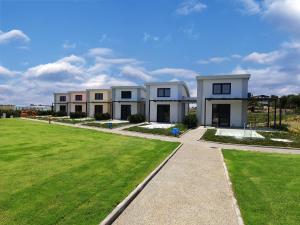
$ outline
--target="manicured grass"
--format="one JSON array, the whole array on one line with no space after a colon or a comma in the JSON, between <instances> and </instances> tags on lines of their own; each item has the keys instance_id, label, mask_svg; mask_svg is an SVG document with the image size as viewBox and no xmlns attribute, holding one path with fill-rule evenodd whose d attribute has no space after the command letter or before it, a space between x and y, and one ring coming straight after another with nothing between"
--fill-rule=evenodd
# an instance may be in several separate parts
<instances>
[{"instance_id":1,"label":"manicured grass","mask_svg":"<svg viewBox=\"0 0 300 225\"><path fill-rule=\"evenodd\" d=\"M171 132L172 128L162 129L164 128L158 128L152 129L144 128L139 126L136 126L125 129L125 130L144 133L156 134L160 135L173 136ZM188 130L187 127L180 123L173 126L180 129L180 134L181 134Z\"/></svg>"},{"instance_id":2,"label":"manicured grass","mask_svg":"<svg viewBox=\"0 0 300 225\"><path fill-rule=\"evenodd\" d=\"M244 221L246 225L298 225L300 220L300 155L276 154L250 152L227 150L223 150L225 161L228 168L233 187Z\"/></svg>"},{"instance_id":3,"label":"manicured grass","mask_svg":"<svg viewBox=\"0 0 300 225\"><path fill-rule=\"evenodd\" d=\"M257 132L259 133L266 138L264 139L252 139L248 138L242 139L237 139L233 137L220 136L216 136L215 133L216 133L216 129L208 129L201 139L208 141L237 144L255 145L270 146L289 147L296 148L300 148L300 135L296 133L286 132L281 131L279 132ZM294 142L289 143L273 141L271 138L289 139L293 141Z\"/></svg>"},{"instance_id":4,"label":"manicured grass","mask_svg":"<svg viewBox=\"0 0 300 225\"><path fill-rule=\"evenodd\" d=\"M85 224L98 224L121 201L161 162L177 147L178 143L167 142L130 137L58 125L14 119L0 119L0 224L19 225L27 224L31 225L64 224L80 225Z\"/></svg>"},{"instance_id":5,"label":"manicured grass","mask_svg":"<svg viewBox=\"0 0 300 225\"><path fill-rule=\"evenodd\" d=\"M82 124L82 125L94 127L104 128L108 128L109 130L108 123L104 123L88 122L90 123L86 123ZM125 122L123 123L112 123L112 129L120 127L127 125L129 125L129 122Z\"/></svg>"}]
</instances>

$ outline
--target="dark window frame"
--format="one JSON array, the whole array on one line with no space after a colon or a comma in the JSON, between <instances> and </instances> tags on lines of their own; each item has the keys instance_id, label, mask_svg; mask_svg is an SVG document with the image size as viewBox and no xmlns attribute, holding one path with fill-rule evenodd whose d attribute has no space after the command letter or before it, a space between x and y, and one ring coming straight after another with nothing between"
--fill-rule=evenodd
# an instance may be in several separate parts
<instances>
[{"instance_id":1,"label":"dark window frame","mask_svg":"<svg viewBox=\"0 0 300 225\"><path fill-rule=\"evenodd\" d=\"M66 112L67 110L67 109L66 105L60 105L59 107L59 111L62 112ZM61 109L64 108L64 110Z\"/></svg>"},{"instance_id":2,"label":"dark window frame","mask_svg":"<svg viewBox=\"0 0 300 225\"><path fill-rule=\"evenodd\" d=\"M60 102L66 102L66 96L60 96Z\"/></svg>"},{"instance_id":3,"label":"dark window frame","mask_svg":"<svg viewBox=\"0 0 300 225\"><path fill-rule=\"evenodd\" d=\"M157 97L171 97L171 88L157 88ZM167 89L169 93L167 95L166 91ZM161 95L160 91L162 91L163 94Z\"/></svg>"},{"instance_id":4,"label":"dark window frame","mask_svg":"<svg viewBox=\"0 0 300 225\"><path fill-rule=\"evenodd\" d=\"M132 91L121 91L121 99L131 99L132 97ZM128 97L127 95L128 93Z\"/></svg>"},{"instance_id":5,"label":"dark window frame","mask_svg":"<svg viewBox=\"0 0 300 225\"><path fill-rule=\"evenodd\" d=\"M82 95L75 95L75 101L82 101L83 97Z\"/></svg>"},{"instance_id":6,"label":"dark window frame","mask_svg":"<svg viewBox=\"0 0 300 225\"><path fill-rule=\"evenodd\" d=\"M95 97L95 100L103 100L103 93L95 93L95 96L94 97ZM97 96L99 96L97 97ZM98 98L99 97L99 98Z\"/></svg>"},{"instance_id":7,"label":"dark window frame","mask_svg":"<svg viewBox=\"0 0 300 225\"><path fill-rule=\"evenodd\" d=\"M213 83L212 90L213 94L216 95L230 95L231 93L231 83ZM224 92L223 88L224 90L224 88L222 87L226 85L229 85L229 92ZM216 92L215 90L215 86L220 86L220 92Z\"/></svg>"}]
</instances>

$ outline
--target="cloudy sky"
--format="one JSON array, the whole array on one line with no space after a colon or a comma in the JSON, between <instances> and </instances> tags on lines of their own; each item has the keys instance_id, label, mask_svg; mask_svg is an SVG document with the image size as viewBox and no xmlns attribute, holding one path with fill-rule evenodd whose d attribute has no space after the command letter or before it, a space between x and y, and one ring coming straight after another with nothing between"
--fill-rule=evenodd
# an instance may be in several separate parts
<instances>
[{"instance_id":1,"label":"cloudy sky","mask_svg":"<svg viewBox=\"0 0 300 225\"><path fill-rule=\"evenodd\" d=\"M133 85L153 81L185 80L195 96L196 85L195 76L200 75L239 73L248 73L252 75L249 87L254 94L284 94L300 92L300 0L130 0L72 0L58 1L0 0L0 104L11 103L22 105L33 103L52 104L52 92L59 92L89 88L107 88L113 85Z\"/></svg>"}]
</instances>

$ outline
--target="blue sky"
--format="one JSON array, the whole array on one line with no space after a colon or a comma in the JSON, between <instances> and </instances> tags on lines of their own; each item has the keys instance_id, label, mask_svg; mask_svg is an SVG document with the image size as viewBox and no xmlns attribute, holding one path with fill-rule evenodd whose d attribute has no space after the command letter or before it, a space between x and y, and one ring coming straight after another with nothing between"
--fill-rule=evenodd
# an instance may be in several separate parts
<instances>
[{"instance_id":1,"label":"blue sky","mask_svg":"<svg viewBox=\"0 0 300 225\"><path fill-rule=\"evenodd\" d=\"M131 85L154 81L185 80L194 96L196 92L195 75L242 73L251 73L252 76L249 87L254 94L284 94L300 92L300 2L296 0L159 0L112 0L18 1L0 0L0 103L11 103L18 104L41 103L50 104L52 100L52 93L89 88L106 88L112 85Z\"/></svg>"}]
</instances>

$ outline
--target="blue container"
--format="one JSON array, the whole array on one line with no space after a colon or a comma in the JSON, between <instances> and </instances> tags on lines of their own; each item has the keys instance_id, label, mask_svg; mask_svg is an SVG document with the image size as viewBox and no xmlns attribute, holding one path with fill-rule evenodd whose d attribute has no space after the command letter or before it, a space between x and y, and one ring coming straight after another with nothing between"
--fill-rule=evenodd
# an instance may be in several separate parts
<instances>
[{"instance_id":1,"label":"blue container","mask_svg":"<svg viewBox=\"0 0 300 225\"><path fill-rule=\"evenodd\" d=\"M180 132L180 129L178 128L172 128L171 130L171 134L174 136L179 136Z\"/></svg>"},{"instance_id":2,"label":"blue container","mask_svg":"<svg viewBox=\"0 0 300 225\"><path fill-rule=\"evenodd\" d=\"M112 123L110 122L111 123L107 123L108 128L111 129L112 129Z\"/></svg>"}]
</instances>

